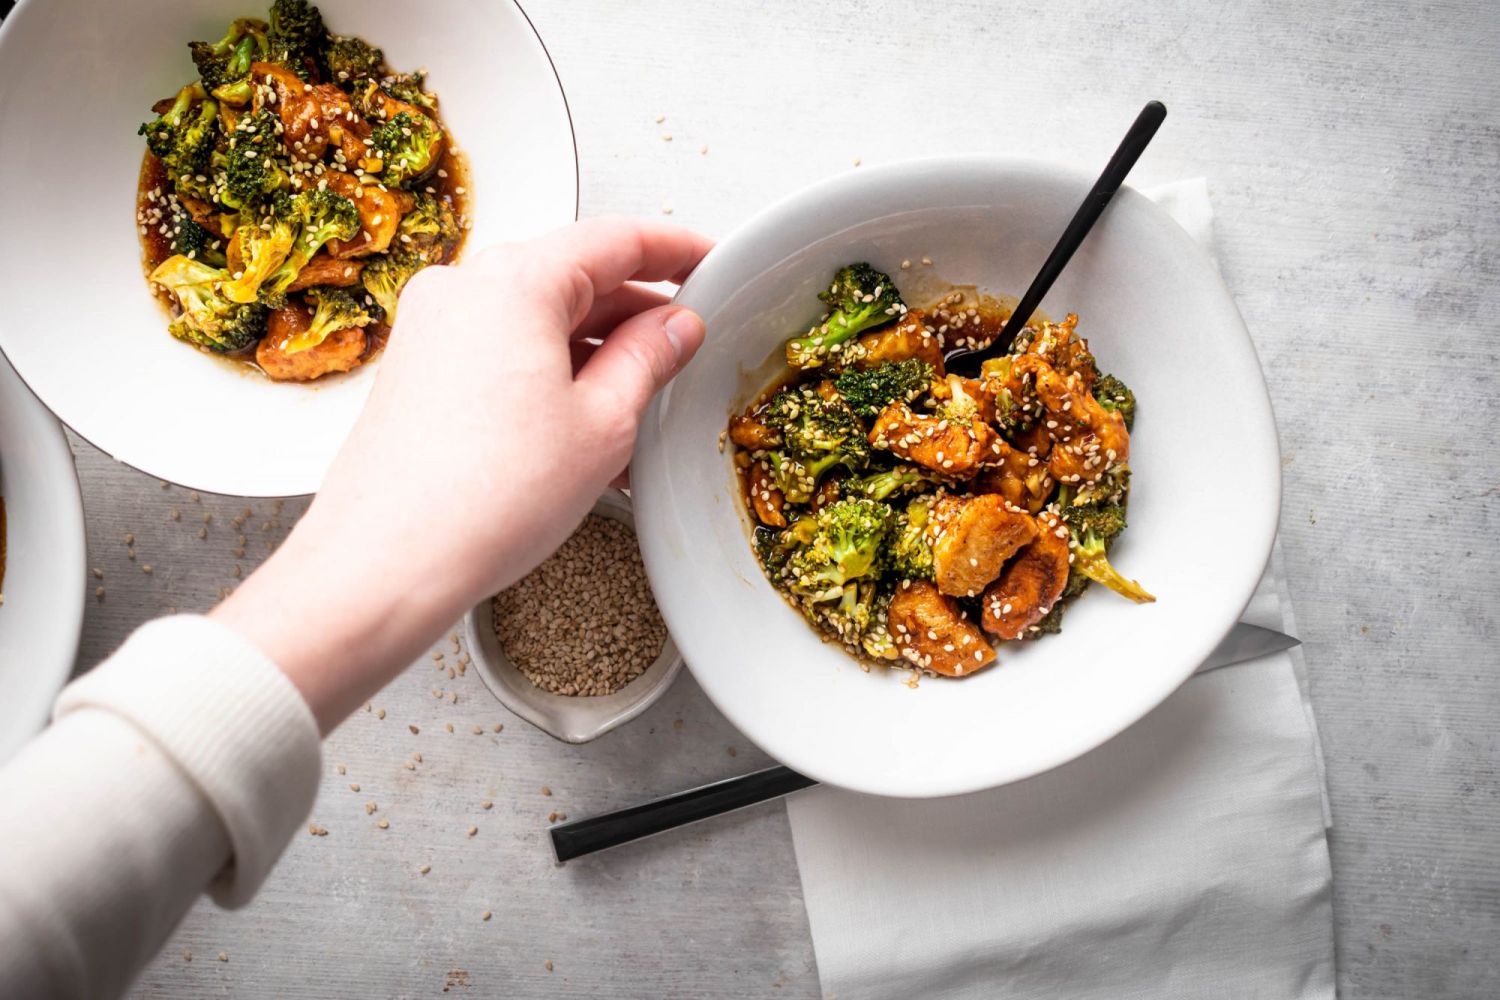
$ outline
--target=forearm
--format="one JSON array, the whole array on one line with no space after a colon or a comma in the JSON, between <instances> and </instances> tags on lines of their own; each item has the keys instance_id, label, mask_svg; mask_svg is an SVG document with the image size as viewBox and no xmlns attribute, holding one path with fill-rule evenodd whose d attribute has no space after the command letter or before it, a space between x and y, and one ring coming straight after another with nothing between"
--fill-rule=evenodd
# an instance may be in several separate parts
<instances>
[{"instance_id":1,"label":"forearm","mask_svg":"<svg viewBox=\"0 0 1500 1000\"><path fill-rule=\"evenodd\" d=\"M0 772L0 807L7 849L0 853L0 993L16 997L97 997L119 995L166 940L181 917L230 858L229 837L209 802L154 742L125 720L101 710L85 710L64 718L30 744Z\"/></svg>"},{"instance_id":2,"label":"forearm","mask_svg":"<svg viewBox=\"0 0 1500 1000\"><path fill-rule=\"evenodd\" d=\"M319 752L316 724L300 696L275 665L233 632L193 615L148 623L109 660L62 692L54 725L0 770L0 822L5 850L0 852L0 996L112 996L123 991L198 896L206 890L230 907L248 901L311 806L317 788Z\"/></svg>"},{"instance_id":3,"label":"forearm","mask_svg":"<svg viewBox=\"0 0 1500 1000\"><path fill-rule=\"evenodd\" d=\"M396 531L363 531L352 538L348 528L316 503L279 550L209 615L246 638L281 668L305 699L325 735L412 662L462 613L463 600L470 588L451 571L423 569L421 525L406 524Z\"/></svg>"}]
</instances>

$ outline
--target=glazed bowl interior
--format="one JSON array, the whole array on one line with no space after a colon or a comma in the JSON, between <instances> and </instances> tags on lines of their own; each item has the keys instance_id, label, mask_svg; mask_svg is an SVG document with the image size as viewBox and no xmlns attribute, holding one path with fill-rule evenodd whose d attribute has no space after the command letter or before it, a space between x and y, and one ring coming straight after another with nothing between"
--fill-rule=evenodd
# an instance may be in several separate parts
<instances>
[{"instance_id":1,"label":"glazed bowl interior","mask_svg":"<svg viewBox=\"0 0 1500 1000\"><path fill-rule=\"evenodd\" d=\"M830 784L885 796L926 797L972 792L1031 776L1091 750L1147 713L1186 679L1238 617L1262 573L1277 526L1280 469L1274 423L1256 354L1232 300L1204 251L1153 202L1124 188L1042 305L1054 319L1074 311L1103 368L1132 386L1140 403L1133 436L1130 526L1113 551L1115 563L1157 595L1157 603L1140 606L1095 586L1070 609L1063 632L1032 643L1002 644L997 665L962 680L923 678L913 690L907 670L864 670L838 647L824 643L766 581L749 547L750 527L728 453L717 446L727 415L755 395L778 369L781 343L817 317L816 294L839 265L865 259L893 276L908 302L920 306L948 283L970 283L989 293L1019 295L1091 184L1087 173L1045 164L990 158L955 158L857 170L789 198L724 239L683 286L679 299L706 317L709 341L649 412L632 470L639 535L657 601L686 661L708 696L748 737L789 766Z\"/></svg>"},{"instance_id":2,"label":"glazed bowl interior","mask_svg":"<svg viewBox=\"0 0 1500 1000\"><path fill-rule=\"evenodd\" d=\"M136 126L152 118L151 105L196 77L186 44L193 39L217 39L234 17L265 16L268 0L148 0L126 3L73 0L26 0L8 17L0 31L0 186L7 193L9 238L0 242L0 347L33 390L63 421L106 453L160 478L207 491L246 495L287 495L314 492L363 403L379 362L308 385L275 383L245 366L202 355L166 334L167 315L145 286L134 218L136 186L144 146ZM446 124L469 162L471 228L466 253L493 242L538 234L575 218L577 198L576 158L567 107L548 56L524 14L511 2L328 0L319 4L331 31L365 37L382 48L397 70L427 69Z\"/></svg>"}]
</instances>

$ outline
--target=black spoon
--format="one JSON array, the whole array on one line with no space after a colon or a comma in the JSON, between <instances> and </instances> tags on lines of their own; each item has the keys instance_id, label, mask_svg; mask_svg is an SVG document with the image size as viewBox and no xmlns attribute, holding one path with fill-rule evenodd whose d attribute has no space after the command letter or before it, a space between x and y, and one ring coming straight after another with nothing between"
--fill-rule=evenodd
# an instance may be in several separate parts
<instances>
[{"instance_id":1,"label":"black spoon","mask_svg":"<svg viewBox=\"0 0 1500 1000\"><path fill-rule=\"evenodd\" d=\"M977 376L984 360L1007 353L1015 337L1026 324L1059 275L1087 236L1166 117L1166 108L1161 102L1152 100L1146 104L1103 170L998 336L984 348L957 348L944 359L947 370L960 375Z\"/></svg>"}]
</instances>

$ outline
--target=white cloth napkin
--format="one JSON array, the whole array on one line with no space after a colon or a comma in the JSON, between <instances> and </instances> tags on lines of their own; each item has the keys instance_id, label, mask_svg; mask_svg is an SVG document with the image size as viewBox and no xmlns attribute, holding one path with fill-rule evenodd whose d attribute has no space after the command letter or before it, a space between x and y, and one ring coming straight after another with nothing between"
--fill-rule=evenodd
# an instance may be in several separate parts
<instances>
[{"instance_id":1,"label":"white cloth napkin","mask_svg":"<svg viewBox=\"0 0 1500 1000\"><path fill-rule=\"evenodd\" d=\"M787 806L821 981L827 1000L1057 998L1072 1000L1308 1000L1334 997L1331 889L1320 751L1295 651L1197 675L1145 719L1091 754L1037 778L986 793L934 801L892 800L818 787L793 796ZM1208 247L1213 212L1201 178L1149 193ZM1282 630L1288 619L1277 584L1279 561L1275 556L1245 619Z\"/></svg>"}]
</instances>

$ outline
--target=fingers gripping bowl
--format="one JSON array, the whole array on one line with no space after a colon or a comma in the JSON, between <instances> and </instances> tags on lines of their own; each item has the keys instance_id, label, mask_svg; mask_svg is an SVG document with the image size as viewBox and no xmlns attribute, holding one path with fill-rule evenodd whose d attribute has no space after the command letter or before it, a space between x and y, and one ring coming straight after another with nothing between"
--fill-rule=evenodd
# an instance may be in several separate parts
<instances>
[{"instance_id":1,"label":"fingers gripping bowl","mask_svg":"<svg viewBox=\"0 0 1500 1000\"><path fill-rule=\"evenodd\" d=\"M746 735L788 765L828 783L875 794L924 797L972 792L1037 774L1094 748L1151 710L1188 677L1243 610L1269 554L1279 507L1279 465L1274 424L1255 352L1232 301L1204 252L1153 203L1129 189L1121 193L1042 306L1050 313L1084 316L1091 348L1144 402L1132 430L1130 526L1110 555L1151 588L1158 601L1140 606L1094 587L1070 608L1066 630L1044 642L1004 645L999 664L960 682L925 681L912 690L899 670L867 673L837 645L823 643L768 582L754 556L731 451L716 442L729 412L743 409L782 367L785 339L807 327L807 304L839 267L858 259L894 276L908 302L957 284L1001 297L1023 288L1090 184L1086 174L1049 165L989 158L958 158L863 169L824 183L775 206L720 243L685 284L678 300L700 311L709 326L709 342L648 413L633 469L637 523L645 561L664 619L703 689Z\"/></svg>"},{"instance_id":2,"label":"fingers gripping bowl","mask_svg":"<svg viewBox=\"0 0 1500 1000\"><path fill-rule=\"evenodd\" d=\"M92 0L50 0L20 5L0 27L0 181L9 196L11 230L31 235L0 244L0 347L32 390L68 425L110 455L162 478L204 490L259 496L313 493L356 417L379 366L379 361L305 385L276 383L242 364L214 362L166 334L167 316L142 277L135 194L144 140L135 126L151 119L151 103L176 92L195 75L187 41L220 39L233 19L262 13L266 0L154 0L110 5ZM318 5L331 32L365 38L382 48L391 69L427 70L426 89L441 96L441 121L458 143L469 170L466 243L469 248L545 233L577 216L577 163L566 103L546 51L519 7L509 3L474 4L440 0L414 8L394 0L322 0Z\"/></svg>"}]
</instances>

